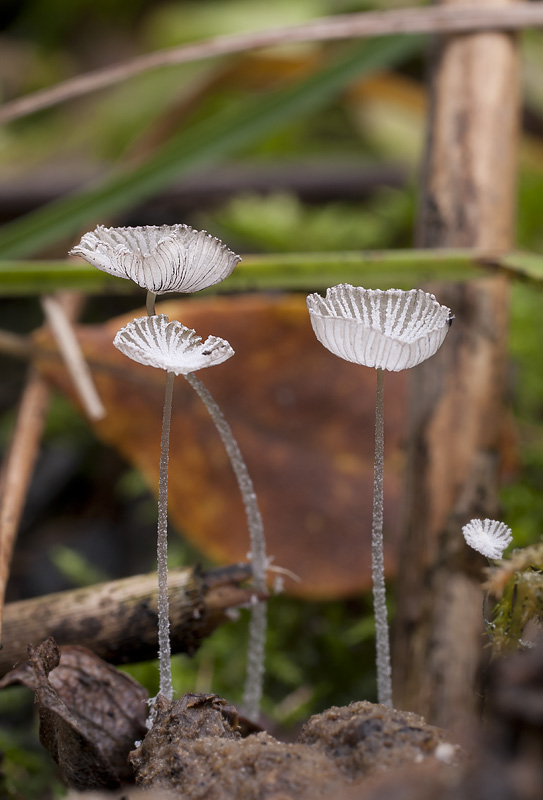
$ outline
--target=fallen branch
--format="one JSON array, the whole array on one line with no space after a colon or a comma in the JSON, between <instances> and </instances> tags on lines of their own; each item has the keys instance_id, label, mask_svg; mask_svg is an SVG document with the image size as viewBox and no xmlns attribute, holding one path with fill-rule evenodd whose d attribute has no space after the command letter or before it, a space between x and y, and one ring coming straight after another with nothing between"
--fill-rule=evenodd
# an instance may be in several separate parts
<instances>
[{"instance_id":1,"label":"fallen branch","mask_svg":"<svg viewBox=\"0 0 543 800\"><path fill-rule=\"evenodd\" d=\"M36 645L49 636L53 636L58 645L77 644L88 648L105 660L114 664L142 661L155 658L157 654L157 597L156 574L152 573L12 603L5 605L3 648L0 652L0 677L26 656L28 643ZM251 575L250 564L237 564L204 572L195 567L173 570L169 572L171 638L172 652L194 652L206 636L227 619L227 611L250 602L254 589L240 587Z\"/></svg>"},{"instance_id":2,"label":"fallen branch","mask_svg":"<svg viewBox=\"0 0 543 800\"><path fill-rule=\"evenodd\" d=\"M512 30L543 26L543 3L524 2L508 7L474 8L470 6L439 7L439 6L356 13L316 19L299 25L272 28L262 31L217 37L197 43L150 53L122 63L79 76L7 103L0 110L0 124L34 113L40 110L121 82L136 75L156 69L277 45L290 43L358 39L402 33L409 34L431 33L435 34L470 33L485 30Z\"/></svg>"},{"instance_id":3,"label":"fallen branch","mask_svg":"<svg viewBox=\"0 0 543 800\"><path fill-rule=\"evenodd\" d=\"M18 532L19 524L40 446L48 408L50 390L46 379L32 366L29 370L27 380L21 399L16 422L7 454L2 464L2 471L0 477L0 648L2 640L2 620L5 594L10 571L11 560ZM78 316L84 297L79 293L65 292L54 301L64 317L66 326ZM8 352L24 358L32 356L24 338L13 334L5 333L4 340L8 347Z\"/></svg>"},{"instance_id":4,"label":"fallen branch","mask_svg":"<svg viewBox=\"0 0 543 800\"><path fill-rule=\"evenodd\" d=\"M35 367L31 366L21 400L14 430L7 455L2 466L0 502L0 642L2 637L2 608L20 519L39 450L48 407L50 390L46 379L39 374Z\"/></svg>"}]
</instances>

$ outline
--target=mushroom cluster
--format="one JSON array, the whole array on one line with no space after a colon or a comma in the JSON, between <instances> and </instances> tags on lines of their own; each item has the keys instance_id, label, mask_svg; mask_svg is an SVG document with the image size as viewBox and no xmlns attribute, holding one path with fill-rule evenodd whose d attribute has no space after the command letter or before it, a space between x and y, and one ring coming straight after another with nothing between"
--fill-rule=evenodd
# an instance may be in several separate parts
<instances>
[{"instance_id":1,"label":"mushroom cluster","mask_svg":"<svg viewBox=\"0 0 543 800\"><path fill-rule=\"evenodd\" d=\"M102 271L133 281L147 290L147 316L130 322L115 336L114 345L132 360L167 371L161 445L158 522L159 636L160 694L172 700L167 577L167 496L170 425L174 379L176 375L183 375L206 404L228 453L244 500L250 533L255 602L251 618L247 681L244 696L246 716L256 721L261 700L266 622L266 605L257 601L257 594L265 594L267 561L262 521L253 486L245 462L224 415L194 372L226 361L235 354L228 342L212 335L204 342L192 329L155 312L155 297L166 292L195 292L214 285L228 277L241 259L216 238L186 225L110 228L100 226L85 235L70 253L81 256ZM434 296L419 289L381 291L341 284L328 289L324 297L315 293L307 296L307 306L315 336L329 351L345 360L377 369L372 546L372 569L376 633L378 701L392 707L392 688L383 551L384 377L384 372L411 369L435 354L447 335L453 316ZM463 531L469 544L495 558L510 541L501 523L472 521Z\"/></svg>"},{"instance_id":2,"label":"mushroom cluster","mask_svg":"<svg viewBox=\"0 0 543 800\"><path fill-rule=\"evenodd\" d=\"M217 284L230 275L241 258L205 231L198 231L186 225L115 228L100 226L85 235L69 253L82 257L94 266L115 276L131 280L147 291L147 315L129 323L116 334L114 344L123 354L139 363L166 370L166 380L161 443L158 506L157 547L160 693L171 702L173 694L170 659L169 610L167 571L167 505L170 428L175 375L183 375L205 403L229 455L245 505L250 535L255 601L250 626L249 651L245 695L245 713L252 720L258 719L262 690L266 621L265 604L256 602L257 594L265 594L267 561L263 525L253 485L243 457L231 430L215 401L194 372L219 364L234 356L234 350L226 340L212 335L204 341L191 329L176 321L169 321L167 315L155 313L155 296L168 292L196 292Z\"/></svg>"}]
</instances>

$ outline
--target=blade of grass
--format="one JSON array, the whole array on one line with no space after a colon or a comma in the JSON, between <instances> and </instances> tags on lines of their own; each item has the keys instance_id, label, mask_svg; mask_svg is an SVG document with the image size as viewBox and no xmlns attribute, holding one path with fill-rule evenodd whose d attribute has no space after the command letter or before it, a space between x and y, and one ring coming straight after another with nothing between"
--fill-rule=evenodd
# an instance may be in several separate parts
<instances>
[{"instance_id":1,"label":"blade of grass","mask_svg":"<svg viewBox=\"0 0 543 800\"><path fill-rule=\"evenodd\" d=\"M512 277L540 284L543 283L543 254L527 252L513 252L499 257L499 263L501 268Z\"/></svg>"},{"instance_id":2,"label":"blade of grass","mask_svg":"<svg viewBox=\"0 0 543 800\"><path fill-rule=\"evenodd\" d=\"M316 111L330 101L338 91L355 78L399 63L420 49L422 38L396 36L366 41L308 79L294 86L245 101L233 109L229 108L181 133L172 139L146 162L128 171L119 172L103 183L90 189L58 200L0 229L0 258L19 258L28 256L64 237L73 236L83 227L89 227L105 217L131 207L164 187L176 178L242 150L277 129L290 123L300 116Z\"/></svg>"},{"instance_id":3,"label":"blade of grass","mask_svg":"<svg viewBox=\"0 0 543 800\"><path fill-rule=\"evenodd\" d=\"M481 258L479 253L472 250L400 250L396 251L310 253L246 255L228 279L205 293L269 290L314 291L342 282L363 285L367 288L410 288L432 280L466 280L485 275L497 270L509 276L528 280L539 284L543 284L543 256L529 253L511 253L498 258ZM86 263L73 261L0 261L0 296L30 295L47 291L72 288L91 293L141 293L143 303L145 293L130 281L118 279L98 270Z\"/></svg>"}]
</instances>

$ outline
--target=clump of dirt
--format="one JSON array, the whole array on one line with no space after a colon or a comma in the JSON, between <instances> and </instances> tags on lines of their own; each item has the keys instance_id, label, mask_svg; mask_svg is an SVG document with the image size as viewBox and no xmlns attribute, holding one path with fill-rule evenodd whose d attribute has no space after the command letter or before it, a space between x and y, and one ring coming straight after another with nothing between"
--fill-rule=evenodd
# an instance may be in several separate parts
<instances>
[{"instance_id":1,"label":"clump of dirt","mask_svg":"<svg viewBox=\"0 0 543 800\"><path fill-rule=\"evenodd\" d=\"M334 763L315 748L301 744L284 744L263 732L242 739L235 709L217 696L189 694L170 706L162 697L158 699L153 727L139 747L130 754L130 761L135 771L137 783L142 786L180 792L185 800L191 800L204 797L208 800L237 797L247 798L318 797L342 778Z\"/></svg>"},{"instance_id":2,"label":"clump of dirt","mask_svg":"<svg viewBox=\"0 0 543 800\"><path fill-rule=\"evenodd\" d=\"M353 703L345 708L333 708L310 719L297 743L282 743L263 732L242 739L235 710L215 695L198 695L190 694L170 706L160 697L153 727L139 747L131 753L130 760L140 786L177 792L186 800L229 800L233 797L242 797L246 800L267 800L285 798L308 799L340 793L373 771L421 761L434 754L437 746L445 741L445 734L425 724L422 718L365 702Z\"/></svg>"},{"instance_id":3,"label":"clump of dirt","mask_svg":"<svg viewBox=\"0 0 543 800\"><path fill-rule=\"evenodd\" d=\"M320 714L311 717L304 726L299 738L300 742L317 748L326 754L348 779L355 779L372 773L391 769L407 763L420 763L428 756L434 755L439 745L438 758L448 751L454 758L455 746L451 745L449 750L444 748L449 737L445 731L427 724L422 717L410 712L403 712L365 701L358 701L344 707L332 707Z\"/></svg>"}]
</instances>

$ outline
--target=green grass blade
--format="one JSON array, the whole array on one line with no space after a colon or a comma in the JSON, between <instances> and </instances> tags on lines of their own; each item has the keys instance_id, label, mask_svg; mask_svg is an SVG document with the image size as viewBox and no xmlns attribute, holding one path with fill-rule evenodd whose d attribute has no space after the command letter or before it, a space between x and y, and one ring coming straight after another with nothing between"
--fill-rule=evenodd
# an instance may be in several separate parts
<instances>
[{"instance_id":1,"label":"green grass blade","mask_svg":"<svg viewBox=\"0 0 543 800\"><path fill-rule=\"evenodd\" d=\"M465 280L492 273L497 267L512 275L510 264L514 262L516 254L507 255L505 267L494 261L485 265L477 260L477 253L470 250L400 250L396 251L274 254L245 256L229 278L205 292L229 292L273 290L308 291L321 290L342 281L371 288L397 288L408 289L433 280ZM76 289L91 293L141 293L143 304L145 292L130 281L113 277L80 260L74 261L0 261L0 296L27 295L63 289ZM539 260L541 273L538 281L543 283L543 257L533 257Z\"/></svg>"},{"instance_id":2,"label":"green grass blade","mask_svg":"<svg viewBox=\"0 0 543 800\"><path fill-rule=\"evenodd\" d=\"M529 252L516 251L504 256L499 257L498 261L503 271L513 277L523 280L541 285L543 284L543 255Z\"/></svg>"},{"instance_id":3,"label":"green grass blade","mask_svg":"<svg viewBox=\"0 0 543 800\"><path fill-rule=\"evenodd\" d=\"M314 112L328 103L338 91L355 78L400 63L420 48L422 37L397 36L369 40L353 49L323 70L297 85L246 101L233 109L228 109L176 136L144 164L130 170L115 174L99 186L65 197L5 226L0 229L0 259L27 257L62 238L75 235L83 228L92 226L105 217L128 208L159 191L181 175L209 165L236 153L304 114Z\"/></svg>"}]
</instances>

